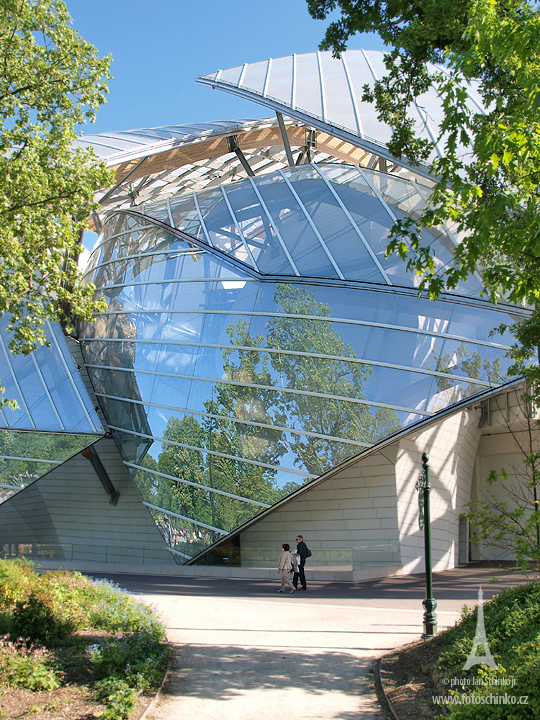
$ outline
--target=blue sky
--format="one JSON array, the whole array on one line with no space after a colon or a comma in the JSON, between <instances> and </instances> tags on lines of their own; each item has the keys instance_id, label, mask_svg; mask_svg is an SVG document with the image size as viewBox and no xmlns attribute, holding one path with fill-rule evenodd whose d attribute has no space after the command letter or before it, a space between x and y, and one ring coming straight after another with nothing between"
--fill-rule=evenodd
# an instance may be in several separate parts
<instances>
[{"instance_id":1,"label":"blue sky","mask_svg":"<svg viewBox=\"0 0 540 720\"><path fill-rule=\"evenodd\" d=\"M66 0L74 28L103 55L111 53L113 57L112 70L115 79L110 80L108 102L99 110L96 124L85 127L84 132L100 132L218 120L265 117L270 111L226 93L194 84L196 77L216 70L287 55L315 51L324 34L328 21L315 21L309 15L305 0L274 0L263 2L248 0L201 0L197 3L184 0ZM371 35L353 37L350 48L384 49L380 38Z\"/></svg>"}]
</instances>

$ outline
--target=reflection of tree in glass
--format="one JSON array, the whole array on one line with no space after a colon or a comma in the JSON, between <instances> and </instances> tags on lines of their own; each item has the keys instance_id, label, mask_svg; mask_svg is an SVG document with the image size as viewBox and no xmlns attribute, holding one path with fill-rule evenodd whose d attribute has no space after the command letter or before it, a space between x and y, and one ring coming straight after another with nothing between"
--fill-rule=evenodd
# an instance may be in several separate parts
<instances>
[{"instance_id":1,"label":"reflection of tree in glass","mask_svg":"<svg viewBox=\"0 0 540 720\"><path fill-rule=\"evenodd\" d=\"M492 364L486 360L475 350L469 355L463 341L456 350L439 356L435 355L437 360L436 371L442 373L454 375L462 375L473 380L485 380L493 386L500 384L503 380L500 373L500 359L496 358ZM474 383L467 383L463 382L458 385L456 380L437 376L436 380L438 392L451 391L447 402L450 404L474 395L485 390L485 386Z\"/></svg>"},{"instance_id":2,"label":"reflection of tree in glass","mask_svg":"<svg viewBox=\"0 0 540 720\"><path fill-rule=\"evenodd\" d=\"M136 486L144 501L148 502L155 505L158 505L157 499L158 497L160 478L147 472L137 470L133 475ZM151 470L157 470L158 466L157 462L148 452L140 462L140 465Z\"/></svg>"},{"instance_id":3,"label":"reflection of tree in glass","mask_svg":"<svg viewBox=\"0 0 540 720\"><path fill-rule=\"evenodd\" d=\"M258 350L265 339L258 335L250 336L248 322L241 320L227 329L232 345L239 346L238 350L228 349L223 351L224 361L224 376L233 383L217 383L214 389L213 398L205 403L206 411L212 415L205 420L208 443L208 449L221 454L245 458L264 465L279 467L281 458L287 449L283 439L283 431L275 428L283 426L285 418L276 405L274 391L261 386L272 387L274 383L268 365L268 358ZM218 455L208 455L209 482L212 486L271 505L282 496L275 483L276 469L229 459ZM236 525L252 516L258 511L257 507L225 497L220 503L226 511L226 522Z\"/></svg>"},{"instance_id":4,"label":"reflection of tree in glass","mask_svg":"<svg viewBox=\"0 0 540 720\"><path fill-rule=\"evenodd\" d=\"M261 353L259 349L265 339L257 334L253 337L249 334L248 323L242 320L227 329L232 345L239 346L238 350L224 349L224 374L231 383L217 383L214 390L213 399L205 403L206 410L216 417L208 418L206 422L207 431L213 442L213 449L220 452L245 458L268 465L279 466L280 459L287 449L283 439L283 431L278 428L283 426L286 419L275 401L276 395L272 389L267 389L275 384L268 366L268 356ZM275 494L273 482L277 470L243 463L243 477L238 479L239 487L251 487L254 481L258 486L259 494L256 499L265 502L273 501ZM223 464L215 457L212 465L218 469ZM235 422L225 418L235 418L242 422Z\"/></svg>"},{"instance_id":5,"label":"reflection of tree in glass","mask_svg":"<svg viewBox=\"0 0 540 720\"><path fill-rule=\"evenodd\" d=\"M42 476L57 466L56 464L38 463L23 459L8 459L11 458L27 458L64 461L75 455L91 443L95 442L96 438L88 435L76 435L40 432L30 432L0 431L0 455L9 457L0 459L0 483L18 487L25 486Z\"/></svg>"},{"instance_id":6,"label":"reflection of tree in glass","mask_svg":"<svg viewBox=\"0 0 540 720\"><path fill-rule=\"evenodd\" d=\"M268 322L267 346L282 350L330 357L311 357L307 355L272 354L272 366L284 381L286 388L305 390L326 396L330 395L358 399L364 398L363 385L373 374L369 365L336 359L340 357L357 359L351 344L346 346L338 333L331 327L331 323L316 319L275 317ZM282 393L282 411L289 419L289 423L296 421L304 430L318 434L363 442L372 443L400 428L398 417L394 411L381 408L373 413L369 406L336 399ZM297 457L295 463L304 466L311 474L319 474L358 451L357 447L338 441L306 436L296 436L291 445ZM328 304L319 302L303 288L281 285L276 290L274 299L281 313L322 317L331 316Z\"/></svg>"},{"instance_id":7,"label":"reflection of tree in glass","mask_svg":"<svg viewBox=\"0 0 540 720\"><path fill-rule=\"evenodd\" d=\"M206 482L206 468L203 455L199 451L181 447L173 443L181 443L193 445L200 441L204 430L194 418L188 417L181 420L171 417L168 422L164 437L171 442L162 444L162 450L157 461L148 452L140 464L148 471L138 470L134 475L134 481L143 499L153 505L183 516L209 524L210 514L208 510L210 502L210 493L203 489ZM215 539L214 534L194 524L159 511L151 509L151 514L167 545L189 556L193 555ZM154 474L152 470L201 484L201 490L181 482Z\"/></svg>"},{"instance_id":8,"label":"reflection of tree in glass","mask_svg":"<svg viewBox=\"0 0 540 720\"><path fill-rule=\"evenodd\" d=\"M305 289L284 285L277 288L274 297L279 315L266 323L266 336L249 333L249 323L242 319L227 328L232 347L223 350L225 382L216 382L211 399L205 402L206 418L201 422L191 416L168 419L161 451L156 461L147 455L143 464L150 469L197 484L202 489L142 472L137 480L139 489L148 502L228 532L260 511L260 507L203 489L208 487L271 505L302 484L291 480L279 489L276 484L277 469L286 453L293 451L295 464L313 474L319 474L358 451L359 447L342 441L290 433L291 440L287 441L286 427L298 427L314 434L371 443L400 428L395 411L380 408L373 412L369 406L335 398L363 399L363 384L372 376L371 367L359 362L353 348L346 344L325 318L330 316L329 305L317 301ZM323 397L282 392L281 387L317 393ZM232 458L246 458L250 463ZM268 352L266 347L280 352Z\"/></svg>"},{"instance_id":9,"label":"reflection of tree in glass","mask_svg":"<svg viewBox=\"0 0 540 720\"><path fill-rule=\"evenodd\" d=\"M210 418L200 424L193 416L187 416L182 419L171 417L166 426L162 448L157 461L148 454L142 464L150 471L154 470L201 486L197 487L142 471L137 472L135 478L140 493L147 502L214 527L228 531L260 511L261 507L216 493L210 492L205 488L212 487L231 494L271 504L277 501L281 495L275 488L272 478L276 471L201 452L194 447L230 455L237 454L241 441L239 434L229 430L230 421ZM197 527L183 521L173 521L184 526L189 533L195 532L198 538Z\"/></svg>"},{"instance_id":10,"label":"reflection of tree in glass","mask_svg":"<svg viewBox=\"0 0 540 720\"><path fill-rule=\"evenodd\" d=\"M204 457L200 451L180 446L177 443L198 447L204 447L204 430L194 417L188 416L182 419L174 417L169 418L164 435L164 442L157 461L148 453L142 462L143 467L190 482L200 484L203 488L207 481L207 471ZM155 475L150 472L138 471L135 476L138 489L145 501L187 517L195 518L210 524L211 517L208 511L209 501L207 491L200 490L184 483Z\"/></svg>"},{"instance_id":11,"label":"reflection of tree in glass","mask_svg":"<svg viewBox=\"0 0 540 720\"><path fill-rule=\"evenodd\" d=\"M159 478L157 505L171 510L187 517L199 519L212 525L208 511L209 501L207 492L202 492L189 485ZM184 480L202 485L206 485L206 471L204 457L199 451L167 443L163 443L161 452L158 458L157 469L161 472ZM164 439L176 443L180 443L196 447L204 447L204 431L195 418L188 416L180 420L174 417L169 419L164 435Z\"/></svg>"}]
</instances>

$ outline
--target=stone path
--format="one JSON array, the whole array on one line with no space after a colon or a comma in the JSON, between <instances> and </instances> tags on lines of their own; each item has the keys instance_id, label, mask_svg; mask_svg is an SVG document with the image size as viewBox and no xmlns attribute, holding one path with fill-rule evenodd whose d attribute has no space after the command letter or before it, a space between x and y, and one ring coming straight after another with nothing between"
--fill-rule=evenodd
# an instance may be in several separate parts
<instances>
[{"instance_id":1,"label":"stone path","mask_svg":"<svg viewBox=\"0 0 540 720\"><path fill-rule=\"evenodd\" d=\"M396 646L415 640L420 636L422 615L418 610L380 609L334 604L317 604L308 602L299 594L268 599L251 599L212 597L168 597L147 595L146 599L159 607L167 622L169 639L174 643L176 654L175 665L167 683L166 692L146 719L151 720L169 720L180 718L199 720L275 720L293 716L303 720L375 718L385 720L388 716L380 707L374 687L375 660ZM444 623L456 619L458 614L444 615Z\"/></svg>"},{"instance_id":2,"label":"stone path","mask_svg":"<svg viewBox=\"0 0 540 720\"><path fill-rule=\"evenodd\" d=\"M146 720L278 720L290 717L310 720L392 720L385 707L380 705L374 686L374 673L377 659L396 647L418 639L422 631L422 599L425 595L423 576L410 576L381 579L353 585L311 583L307 592L279 595L277 573L276 584L261 580L110 575L113 580L157 606L167 624L169 638L174 648L175 660L163 695L146 716ZM465 603L472 607L476 602L480 583L486 600L506 587L524 582L523 576L511 570L497 571L492 567L478 563L434 575L434 595L438 602L439 628L453 624ZM500 578L497 584L489 584L494 573Z\"/></svg>"}]
</instances>

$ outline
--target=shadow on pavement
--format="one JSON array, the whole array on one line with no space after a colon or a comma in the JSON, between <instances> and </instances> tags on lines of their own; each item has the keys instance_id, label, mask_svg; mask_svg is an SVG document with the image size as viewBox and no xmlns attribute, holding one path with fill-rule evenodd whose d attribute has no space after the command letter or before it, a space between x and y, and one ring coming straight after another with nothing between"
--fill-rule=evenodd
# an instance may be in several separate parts
<instances>
[{"instance_id":1,"label":"shadow on pavement","mask_svg":"<svg viewBox=\"0 0 540 720\"><path fill-rule=\"evenodd\" d=\"M301 687L303 691L311 695L327 693L343 693L355 695L371 690L372 682L369 672L375 665L375 659L353 657L350 652L338 652L326 649L318 651L310 648L303 652L271 648L245 647L230 645L197 645L184 644L175 646L177 665L169 677L166 690L167 694L218 700L231 700L239 695L259 690L284 690Z\"/></svg>"},{"instance_id":2,"label":"shadow on pavement","mask_svg":"<svg viewBox=\"0 0 540 720\"><path fill-rule=\"evenodd\" d=\"M132 592L150 594L256 598L275 594L279 580L234 579L201 577L180 577L100 573L93 576L107 578ZM437 599L468 600L477 598L478 588L482 584L485 600L491 599L492 595L512 586L526 583L530 580L510 564L497 563L480 562L433 574L434 595ZM306 600L340 599L345 601L364 600L422 600L425 596L425 580L423 574L384 578L356 583L332 583L310 582L307 593L299 593L295 596ZM498 579L494 584L489 581L494 577Z\"/></svg>"}]
</instances>

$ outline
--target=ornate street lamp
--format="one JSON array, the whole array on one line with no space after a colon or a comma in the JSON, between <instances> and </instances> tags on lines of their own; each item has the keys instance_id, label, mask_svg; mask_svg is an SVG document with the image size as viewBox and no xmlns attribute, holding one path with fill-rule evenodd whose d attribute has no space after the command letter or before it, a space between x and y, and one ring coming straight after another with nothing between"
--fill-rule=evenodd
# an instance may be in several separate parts
<instances>
[{"instance_id":1,"label":"ornate street lamp","mask_svg":"<svg viewBox=\"0 0 540 720\"><path fill-rule=\"evenodd\" d=\"M424 609L423 626L424 629L423 636L425 638L434 636L437 632L437 617L435 610L437 606L437 601L433 598L431 554L430 499L429 468L428 464L429 458L425 451L422 456L422 472L416 484L416 489L419 493L418 501L419 503L419 528L424 531L425 559L426 597L423 602Z\"/></svg>"}]
</instances>

